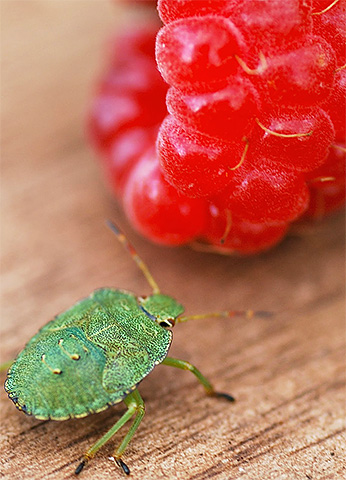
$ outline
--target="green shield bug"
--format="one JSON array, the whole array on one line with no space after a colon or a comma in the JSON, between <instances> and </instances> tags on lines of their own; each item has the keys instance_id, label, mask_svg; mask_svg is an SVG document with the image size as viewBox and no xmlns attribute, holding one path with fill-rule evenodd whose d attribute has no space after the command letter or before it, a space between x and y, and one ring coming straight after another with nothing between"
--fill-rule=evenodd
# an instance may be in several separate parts
<instances>
[{"instance_id":1,"label":"green shield bug","mask_svg":"<svg viewBox=\"0 0 346 480\"><path fill-rule=\"evenodd\" d=\"M100 448L126 423L133 418L133 422L114 454L114 460L126 475L131 471L121 457L144 416L144 403L137 389L138 385L156 365L161 364L191 371L204 388L207 394L233 401L233 397L229 394L216 392L210 382L190 363L167 356L172 338L171 328L177 323L200 318L213 317L254 316L254 311L227 311L201 315L183 316L184 307L171 297L163 294L144 263L126 238L113 223L108 222L110 227L138 265L152 288L152 295L145 297L138 296L128 291L110 288L103 288L96 290L44 326L28 343L9 368L5 385L5 391L18 409L39 419L64 420L83 417L103 410L124 400L127 410L119 420L93 445L86 452L74 473L79 474ZM267 312L256 312L261 315Z\"/></svg>"}]
</instances>

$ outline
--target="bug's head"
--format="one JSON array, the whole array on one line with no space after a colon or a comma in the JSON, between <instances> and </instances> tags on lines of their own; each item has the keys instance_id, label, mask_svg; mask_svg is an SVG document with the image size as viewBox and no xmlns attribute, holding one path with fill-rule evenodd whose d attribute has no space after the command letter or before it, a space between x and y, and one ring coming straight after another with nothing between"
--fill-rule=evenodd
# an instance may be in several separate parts
<instances>
[{"instance_id":1,"label":"bug's head","mask_svg":"<svg viewBox=\"0 0 346 480\"><path fill-rule=\"evenodd\" d=\"M147 297L140 297L138 300L140 306L145 313L156 322L163 327L169 328L174 326L176 318L183 313L184 307L174 299L172 297L158 293L159 294L154 294Z\"/></svg>"}]
</instances>

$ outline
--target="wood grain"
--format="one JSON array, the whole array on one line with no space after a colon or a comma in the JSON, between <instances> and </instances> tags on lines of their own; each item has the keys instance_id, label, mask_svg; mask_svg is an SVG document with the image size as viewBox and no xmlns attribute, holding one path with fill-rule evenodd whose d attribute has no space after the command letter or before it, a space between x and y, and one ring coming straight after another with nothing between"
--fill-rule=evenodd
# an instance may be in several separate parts
<instances>
[{"instance_id":1,"label":"wood grain","mask_svg":"<svg viewBox=\"0 0 346 480\"><path fill-rule=\"evenodd\" d=\"M340 479L345 477L345 433L344 234L343 215L339 214L289 238L275 250L254 258L232 258L197 252L188 248L172 249L152 245L133 231L109 195L83 133L85 113L95 77L102 67L102 44L128 18L109 1L2 0L2 268L1 352L2 362L12 358L35 332L54 315L100 286L115 286L149 294L149 289L141 274L105 226L104 220L110 216L123 226L164 291L183 301L189 313L235 308L267 309L275 312L273 319L233 320L207 320L176 326L172 355L191 361L210 378L218 389L232 392L238 401L234 404L206 397L191 374L160 366L141 385L140 390L146 402L147 415L124 457L136 479L293 479ZM122 405L83 419L59 423L37 421L18 412L2 390L1 395L1 438L0 476L5 479L73 479L73 472L84 450L107 430L125 409ZM121 477L121 473L108 458L121 438L120 434L97 454L80 478L97 480Z\"/></svg>"}]
</instances>

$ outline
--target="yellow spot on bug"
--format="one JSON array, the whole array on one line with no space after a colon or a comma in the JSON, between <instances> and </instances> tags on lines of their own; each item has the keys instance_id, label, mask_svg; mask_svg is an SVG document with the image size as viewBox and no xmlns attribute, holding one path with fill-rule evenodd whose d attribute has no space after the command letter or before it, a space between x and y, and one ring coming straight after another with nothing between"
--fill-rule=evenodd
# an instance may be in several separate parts
<instances>
[{"instance_id":1,"label":"yellow spot on bug","mask_svg":"<svg viewBox=\"0 0 346 480\"><path fill-rule=\"evenodd\" d=\"M47 363L45 359L46 355L44 353L41 358L41 360L53 374L61 374L62 372L62 370L57 368L53 368L49 365Z\"/></svg>"},{"instance_id":2,"label":"yellow spot on bug","mask_svg":"<svg viewBox=\"0 0 346 480\"><path fill-rule=\"evenodd\" d=\"M63 347L62 342L63 344L63 339L60 339L58 343L58 344L61 349L67 356L73 360L78 360L80 359L80 355L75 353L71 354Z\"/></svg>"}]
</instances>

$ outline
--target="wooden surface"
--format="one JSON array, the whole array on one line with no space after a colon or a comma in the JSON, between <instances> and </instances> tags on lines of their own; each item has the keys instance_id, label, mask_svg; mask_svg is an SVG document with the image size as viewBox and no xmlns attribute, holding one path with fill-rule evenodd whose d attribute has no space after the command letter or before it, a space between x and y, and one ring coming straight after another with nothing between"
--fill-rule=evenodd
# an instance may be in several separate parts
<instances>
[{"instance_id":1,"label":"wooden surface","mask_svg":"<svg viewBox=\"0 0 346 480\"><path fill-rule=\"evenodd\" d=\"M345 479L345 428L344 241L343 214L338 215L287 240L275 250L255 258L229 258L193 251L189 248L173 249L152 245L134 232L114 204L104 185L94 157L84 138L83 123L92 84L102 64L102 44L123 18L109 1L10 1L2 0L2 278L1 361L11 359L34 333L54 315L100 286L117 286L144 294L150 291L141 274L105 225L104 220L112 216L123 227L164 291L180 299L189 313L235 308L267 309L277 313L271 320L205 320L176 327L172 355L191 361L205 373L221 391L230 391L238 398L235 404L206 397L191 374L162 366L158 367L139 387L146 402L147 415L124 457L135 479L314 479ZM110 427L124 410L122 405L80 420L57 422L36 421L18 411L1 391L0 476L6 479L71 479L83 451ZM86 480L120 478L122 474L108 458L121 437L120 433L103 449L80 476Z\"/></svg>"}]
</instances>

